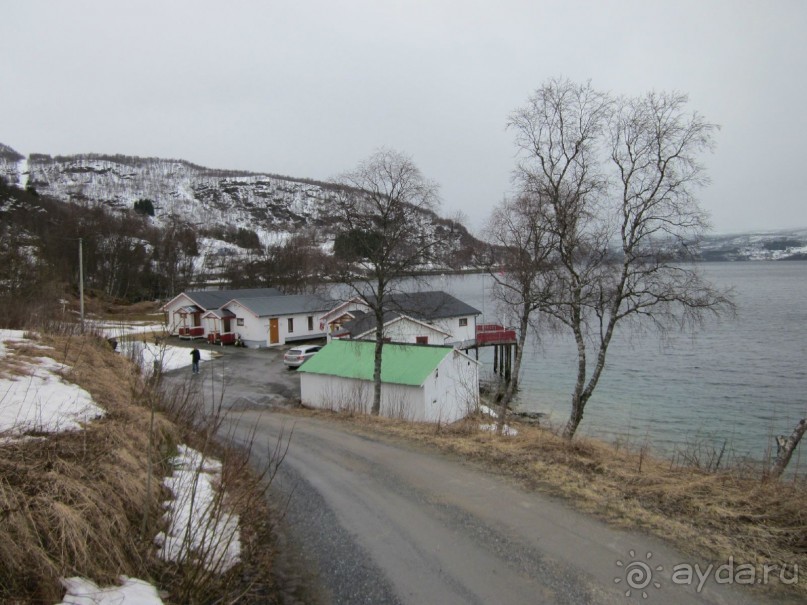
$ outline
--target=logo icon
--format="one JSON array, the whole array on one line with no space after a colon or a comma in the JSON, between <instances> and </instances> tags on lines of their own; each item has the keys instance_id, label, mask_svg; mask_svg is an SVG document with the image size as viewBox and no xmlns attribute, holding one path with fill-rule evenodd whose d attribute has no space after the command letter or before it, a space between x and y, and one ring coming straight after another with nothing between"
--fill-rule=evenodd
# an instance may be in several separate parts
<instances>
[{"instance_id":1,"label":"logo icon","mask_svg":"<svg viewBox=\"0 0 807 605\"><path fill-rule=\"evenodd\" d=\"M661 589L661 583L653 579L653 571L659 572L663 571L663 565L651 566L652 552L647 552L645 556L645 560L637 560L635 551L630 549L629 554L632 560L627 563L617 559L616 563L617 567L624 568L624 577L616 577L614 580L615 584L619 584L624 581L627 588L625 592L625 597L631 597L634 590L644 599L648 598L647 588L651 586L657 589Z\"/></svg>"}]
</instances>

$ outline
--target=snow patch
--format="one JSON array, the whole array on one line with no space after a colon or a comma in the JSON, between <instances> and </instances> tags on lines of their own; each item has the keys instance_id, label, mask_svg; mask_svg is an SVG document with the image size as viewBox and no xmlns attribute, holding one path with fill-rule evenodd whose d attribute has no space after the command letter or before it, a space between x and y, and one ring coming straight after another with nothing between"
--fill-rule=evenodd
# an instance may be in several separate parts
<instances>
[{"instance_id":1,"label":"snow patch","mask_svg":"<svg viewBox=\"0 0 807 605\"><path fill-rule=\"evenodd\" d=\"M158 365L163 373L192 365L191 349L164 344L156 344L134 340L124 340L118 343L118 352L139 364L145 374L150 375ZM200 361L211 361L213 352L206 350L200 350Z\"/></svg>"},{"instance_id":2,"label":"snow patch","mask_svg":"<svg viewBox=\"0 0 807 605\"><path fill-rule=\"evenodd\" d=\"M493 418L498 418L498 413L488 406L487 406L483 404L479 406L479 411L483 414L489 416Z\"/></svg>"},{"instance_id":3,"label":"snow patch","mask_svg":"<svg viewBox=\"0 0 807 605\"><path fill-rule=\"evenodd\" d=\"M518 431L506 424L503 427L502 435L507 436L514 436L518 435ZM490 432L496 432L496 424L482 424L478 426L481 431Z\"/></svg>"},{"instance_id":4,"label":"snow patch","mask_svg":"<svg viewBox=\"0 0 807 605\"><path fill-rule=\"evenodd\" d=\"M156 588L145 581L120 575L121 586L116 586L101 588L92 581L78 577L62 579L61 582L67 591L59 605L162 605L163 602L159 596Z\"/></svg>"},{"instance_id":5,"label":"snow patch","mask_svg":"<svg viewBox=\"0 0 807 605\"><path fill-rule=\"evenodd\" d=\"M0 359L8 360L13 358L14 373L7 373L0 380L0 433L6 437L18 438L29 432L53 433L82 429L81 425L104 415L104 410L95 404L90 394L79 386L66 381L62 374L71 368L48 357L31 358L15 356L5 343L27 343L39 350L52 350L26 338L21 330L0 330Z\"/></svg>"},{"instance_id":6,"label":"snow patch","mask_svg":"<svg viewBox=\"0 0 807 605\"><path fill-rule=\"evenodd\" d=\"M221 495L218 490L221 472L221 463L185 445L179 445L177 456L173 459L174 473L163 482L175 498L164 502L165 511L164 519L168 526L167 532L160 532L155 538L155 543L160 547L159 556L166 560L180 562L192 559L201 563L209 570L225 572L239 562L241 549L239 533L239 517L223 510Z\"/></svg>"}]
</instances>

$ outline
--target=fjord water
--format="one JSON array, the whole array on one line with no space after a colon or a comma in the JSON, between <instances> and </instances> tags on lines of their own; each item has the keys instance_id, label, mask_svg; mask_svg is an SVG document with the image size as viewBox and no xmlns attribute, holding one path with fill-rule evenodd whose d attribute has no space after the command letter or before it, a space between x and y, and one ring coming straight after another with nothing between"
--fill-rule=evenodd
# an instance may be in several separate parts
<instances>
[{"instance_id":1,"label":"fjord water","mask_svg":"<svg viewBox=\"0 0 807 605\"><path fill-rule=\"evenodd\" d=\"M713 448L719 451L725 442L728 453L754 460L764 459L776 435L790 433L799 419L807 416L807 261L707 263L700 266L707 279L721 288L732 288L737 310L736 317L710 318L693 332L673 332L663 340L652 330L617 333L608 354L605 372L587 408L579 432L604 439L629 441L634 447L647 443L659 453ZM540 340L529 338L523 363L518 409L547 413L549 424L560 428L568 417L576 364L576 349L570 335L541 334ZM485 321L493 322L500 316L490 295L492 277L479 275L436 277L430 286L447 291L483 311ZM483 349L479 360L484 361L486 373L492 369L492 349Z\"/></svg>"}]
</instances>

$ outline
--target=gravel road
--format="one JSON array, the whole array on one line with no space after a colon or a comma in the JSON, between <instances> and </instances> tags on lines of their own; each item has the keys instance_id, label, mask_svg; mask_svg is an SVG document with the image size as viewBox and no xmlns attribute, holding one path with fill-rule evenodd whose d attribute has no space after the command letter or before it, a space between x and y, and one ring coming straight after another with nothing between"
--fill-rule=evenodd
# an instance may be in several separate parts
<instances>
[{"instance_id":1,"label":"gravel road","mask_svg":"<svg viewBox=\"0 0 807 605\"><path fill-rule=\"evenodd\" d=\"M275 501L287 502L282 530L309 586L312 602L342 604L437 604L620 603L641 602L676 605L693 603L744 604L769 602L761 590L743 590L729 584L716 584L711 576L699 590L697 574L689 585L671 581L673 566L698 562L643 533L616 529L574 510L569 504L522 488L454 458L414 445L362 435L341 424L286 413L273 405L298 393L299 377L282 366L282 350L260 351L226 349L224 357L202 365L202 374L192 378L186 373L167 376L171 381L187 380L205 393L215 393L214 381L224 385L224 404L233 410L227 428L232 439L245 442L255 430L255 463L265 463L279 439L291 435L287 455L272 487Z\"/></svg>"}]
</instances>

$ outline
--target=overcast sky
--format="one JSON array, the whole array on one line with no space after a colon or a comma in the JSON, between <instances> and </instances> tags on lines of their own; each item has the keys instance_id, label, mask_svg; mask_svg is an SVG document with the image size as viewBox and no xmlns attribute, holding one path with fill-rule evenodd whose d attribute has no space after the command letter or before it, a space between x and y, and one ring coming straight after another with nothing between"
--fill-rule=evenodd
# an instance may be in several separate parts
<instances>
[{"instance_id":1,"label":"overcast sky","mask_svg":"<svg viewBox=\"0 0 807 605\"><path fill-rule=\"evenodd\" d=\"M510 191L515 148L505 120L545 79L561 75L618 94L636 95L655 89L689 93L691 107L721 126L715 153L705 158L713 184L700 195L717 233L807 226L806 167L807 117L807 1L677 0L548 1L544 0L451 1L329 0L201 1L84 1L0 0L0 141L23 153L69 154L90 152L179 158L213 168L241 169L326 180L354 167L381 145L405 152L441 187L442 215L465 214L472 230L481 227L491 207Z\"/></svg>"}]
</instances>

